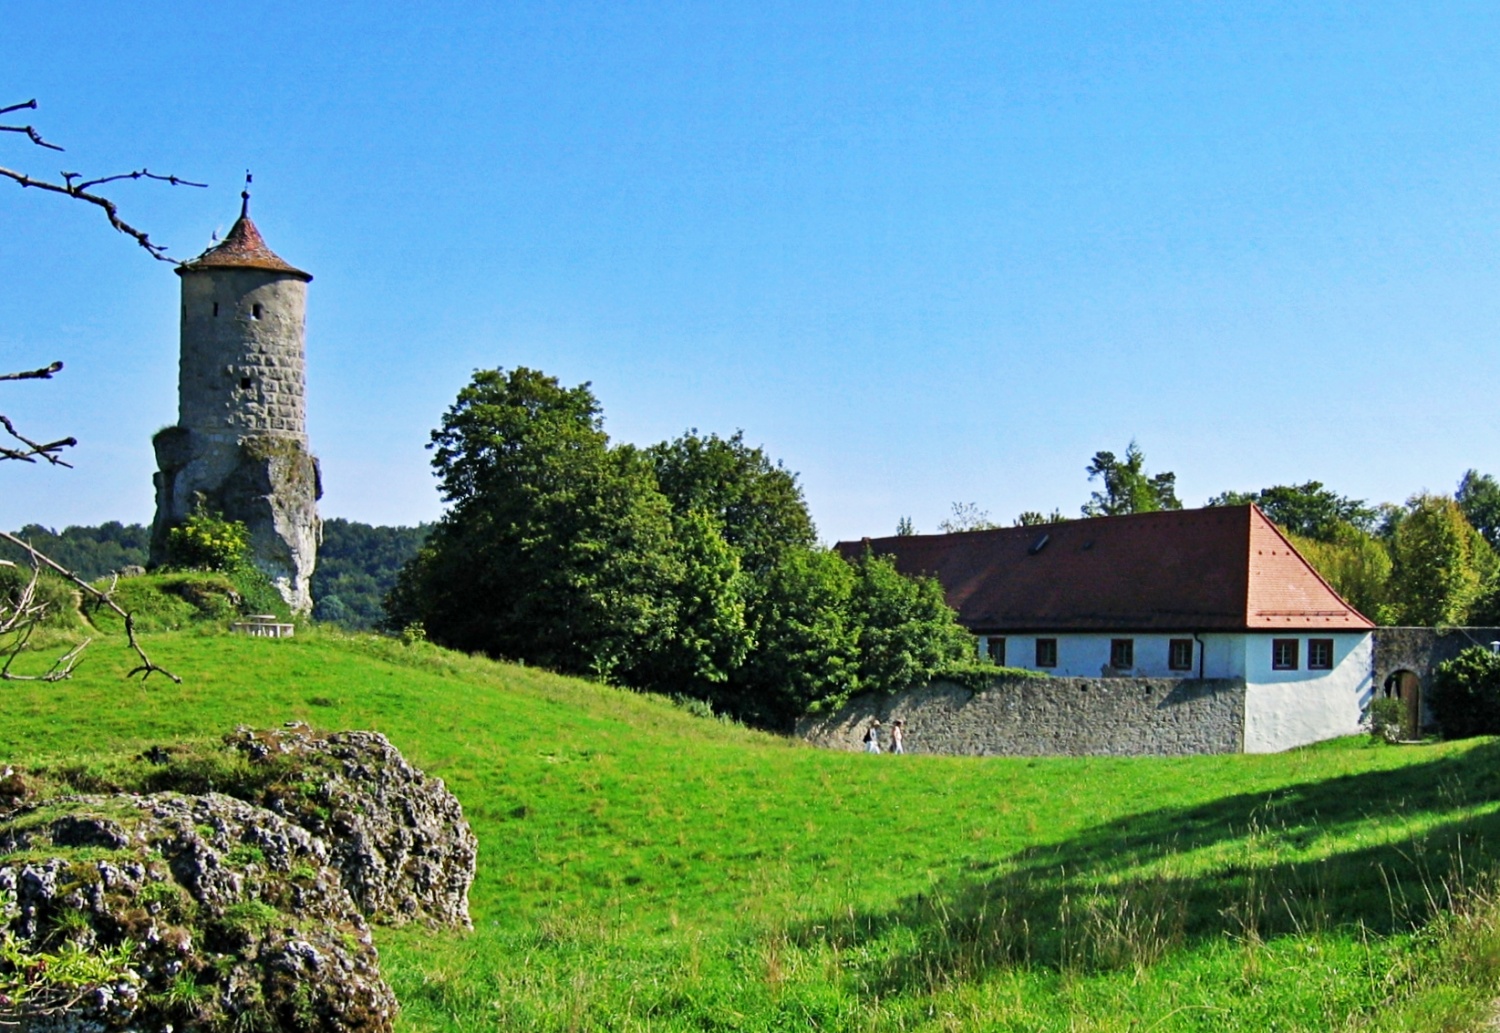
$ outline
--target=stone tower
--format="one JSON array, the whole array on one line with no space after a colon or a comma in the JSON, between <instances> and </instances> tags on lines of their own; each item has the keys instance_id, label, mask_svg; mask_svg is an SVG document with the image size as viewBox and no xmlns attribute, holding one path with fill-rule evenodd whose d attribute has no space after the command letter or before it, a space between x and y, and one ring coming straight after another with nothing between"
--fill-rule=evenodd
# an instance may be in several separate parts
<instances>
[{"instance_id":1,"label":"stone tower","mask_svg":"<svg viewBox=\"0 0 1500 1033\"><path fill-rule=\"evenodd\" d=\"M244 193L240 216L223 240L176 270L181 279L181 312L178 422L153 437L159 471L155 476L157 504L150 551L153 564L167 562L167 534L199 505L250 528L253 563L269 576L295 612L306 613L311 607L310 583L322 530L315 503L321 497L320 468L309 450L305 421L305 301L311 275L290 265L269 249L248 214L249 192Z\"/></svg>"}]
</instances>

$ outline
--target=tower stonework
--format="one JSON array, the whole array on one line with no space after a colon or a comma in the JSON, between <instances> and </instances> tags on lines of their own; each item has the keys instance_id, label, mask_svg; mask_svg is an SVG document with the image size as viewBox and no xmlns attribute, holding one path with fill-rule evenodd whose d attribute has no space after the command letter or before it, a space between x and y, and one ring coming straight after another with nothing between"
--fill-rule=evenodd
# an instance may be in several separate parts
<instances>
[{"instance_id":1,"label":"tower stonework","mask_svg":"<svg viewBox=\"0 0 1500 1033\"><path fill-rule=\"evenodd\" d=\"M290 265L269 249L249 216L247 196L241 213L225 239L176 270L181 279L181 314L178 423L155 434L157 509L152 531L151 556L153 564L167 563L167 536L199 506L249 527L253 563L269 577L296 613L311 609L310 583L322 530L315 503L322 496L318 463L309 450L305 419L305 291L311 275Z\"/></svg>"}]
</instances>

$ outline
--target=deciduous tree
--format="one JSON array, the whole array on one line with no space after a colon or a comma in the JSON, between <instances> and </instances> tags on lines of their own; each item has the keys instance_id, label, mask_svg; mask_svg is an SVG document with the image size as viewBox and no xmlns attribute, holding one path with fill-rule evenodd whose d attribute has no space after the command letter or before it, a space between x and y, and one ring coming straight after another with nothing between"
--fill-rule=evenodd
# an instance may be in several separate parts
<instances>
[{"instance_id":1,"label":"deciduous tree","mask_svg":"<svg viewBox=\"0 0 1500 1033\"><path fill-rule=\"evenodd\" d=\"M1345 524L1330 540L1304 537L1288 532L1288 537L1299 552L1330 585L1342 597L1361 613L1378 623L1390 617L1389 596L1392 561L1385 543L1366 532Z\"/></svg>"},{"instance_id":2,"label":"deciduous tree","mask_svg":"<svg viewBox=\"0 0 1500 1033\"><path fill-rule=\"evenodd\" d=\"M756 573L769 569L784 550L793 547L809 547L816 542L816 532L795 474L770 459L761 448L746 445L741 430L724 439L715 434L701 435L694 428L675 440L647 448L660 487L677 513L700 511L716 520L726 541L736 550L745 571Z\"/></svg>"},{"instance_id":3,"label":"deciduous tree","mask_svg":"<svg viewBox=\"0 0 1500 1033\"><path fill-rule=\"evenodd\" d=\"M935 578L909 578L898 572L892 559L868 554L855 563L855 577L850 600L850 622L859 627L859 689L889 694L927 681L945 667L974 657L973 638L957 623L954 612L946 603L942 588Z\"/></svg>"},{"instance_id":4,"label":"deciduous tree","mask_svg":"<svg viewBox=\"0 0 1500 1033\"><path fill-rule=\"evenodd\" d=\"M1054 509L1050 514L1044 514L1038 511L1024 511L1017 516L1011 525L1015 527L1040 526L1063 522L1069 519L1058 509Z\"/></svg>"},{"instance_id":5,"label":"deciduous tree","mask_svg":"<svg viewBox=\"0 0 1500 1033\"><path fill-rule=\"evenodd\" d=\"M1326 542L1337 542L1344 538L1345 527L1367 534L1374 529L1378 512L1364 501L1339 495L1318 481L1309 481L1299 485L1277 485L1251 493L1230 491L1209 499L1206 506L1230 506L1255 504L1286 533Z\"/></svg>"},{"instance_id":6,"label":"deciduous tree","mask_svg":"<svg viewBox=\"0 0 1500 1033\"><path fill-rule=\"evenodd\" d=\"M825 548L791 550L756 590L751 609L755 642L741 671L715 700L715 707L765 726L787 729L803 713L834 708L858 692L892 693L924 683L945 670L973 659L973 639L958 623L936 579L907 577L899 573L890 558L866 556L851 563Z\"/></svg>"},{"instance_id":7,"label":"deciduous tree","mask_svg":"<svg viewBox=\"0 0 1500 1033\"><path fill-rule=\"evenodd\" d=\"M1496 555L1465 518L1458 504L1447 496L1419 494L1408 500L1404 513L1395 526L1392 543L1393 569L1390 583L1391 617L1397 622L1409 625L1463 625L1486 580L1496 569Z\"/></svg>"},{"instance_id":8,"label":"deciduous tree","mask_svg":"<svg viewBox=\"0 0 1500 1033\"><path fill-rule=\"evenodd\" d=\"M643 451L608 442L597 401L586 384L570 389L536 370L478 371L432 435L433 463L449 508L415 559L404 568L386 604L390 623L399 628L418 623L439 643L575 673L597 674L626 685L709 700L717 711L760 725L787 729L807 709L840 701L861 689L892 691L923 681L949 663L968 658L972 646L936 582L903 577L888 560L866 559L854 565L813 544L813 527L794 476L736 435L726 439L695 432Z\"/></svg>"},{"instance_id":9,"label":"deciduous tree","mask_svg":"<svg viewBox=\"0 0 1500 1033\"><path fill-rule=\"evenodd\" d=\"M980 509L977 503L973 502L964 503L954 502L951 506L950 516L938 524L938 531L945 534L970 532L994 529L1002 526L990 520L988 511Z\"/></svg>"},{"instance_id":10,"label":"deciduous tree","mask_svg":"<svg viewBox=\"0 0 1500 1033\"><path fill-rule=\"evenodd\" d=\"M635 448L610 448L599 406L587 384L568 389L539 371L520 368L477 371L432 435L433 462L448 509L415 561L404 571L392 598L392 618L401 623L420 622L432 638L444 644L575 673L593 673L621 678L671 632L671 510L656 487L650 462Z\"/></svg>"},{"instance_id":11,"label":"deciduous tree","mask_svg":"<svg viewBox=\"0 0 1500 1033\"><path fill-rule=\"evenodd\" d=\"M733 675L730 684L712 694L715 708L764 727L789 728L801 713L837 705L859 689L860 681L859 625L852 618L849 605L856 577L852 566L830 549L796 548L787 551L773 569L751 586L750 621L755 642L742 668Z\"/></svg>"}]
</instances>

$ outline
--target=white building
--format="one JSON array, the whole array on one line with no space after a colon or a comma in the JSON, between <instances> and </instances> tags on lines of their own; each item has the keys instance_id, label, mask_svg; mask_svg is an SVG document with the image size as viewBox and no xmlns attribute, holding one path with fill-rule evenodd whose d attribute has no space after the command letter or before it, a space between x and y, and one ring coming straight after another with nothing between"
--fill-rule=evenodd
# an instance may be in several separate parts
<instances>
[{"instance_id":1,"label":"white building","mask_svg":"<svg viewBox=\"0 0 1500 1033\"><path fill-rule=\"evenodd\" d=\"M1248 752L1272 752L1358 731L1373 690L1373 624L1336 594L1257 507L1239 506L1085 519L1048 525L929 536L903 536L839 544L847 557L869 551L893 557L903 573L937 576L962 623L977 636L979 647L1003 666L1073 677L1228 678L1245 681L1244 749Z\"/></svg>"}]
</instances>

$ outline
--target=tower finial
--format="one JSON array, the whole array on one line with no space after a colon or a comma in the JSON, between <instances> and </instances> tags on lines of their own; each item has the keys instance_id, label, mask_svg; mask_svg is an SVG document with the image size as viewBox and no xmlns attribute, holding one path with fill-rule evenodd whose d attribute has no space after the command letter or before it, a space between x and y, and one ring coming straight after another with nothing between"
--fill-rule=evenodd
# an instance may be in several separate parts
<instances>
[{"instance_id":1,"label":"tower finial","mask_svg":"<svg viewBox=\"0 0 1500 1033\"><path fill-rule=\"evenodd\" d=\"M248 218L248 210L250 195L249 188L252 181L251 171L247 169L245 180L245 187L242 191L242 205L241 218Z\"/></svg>"}]
</instances>

